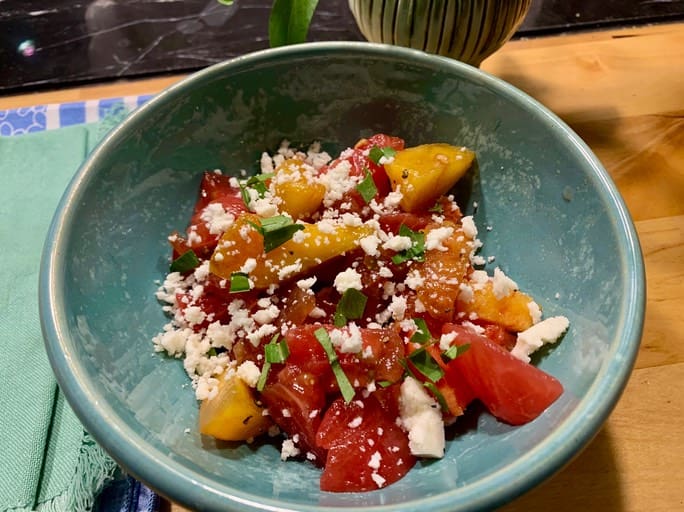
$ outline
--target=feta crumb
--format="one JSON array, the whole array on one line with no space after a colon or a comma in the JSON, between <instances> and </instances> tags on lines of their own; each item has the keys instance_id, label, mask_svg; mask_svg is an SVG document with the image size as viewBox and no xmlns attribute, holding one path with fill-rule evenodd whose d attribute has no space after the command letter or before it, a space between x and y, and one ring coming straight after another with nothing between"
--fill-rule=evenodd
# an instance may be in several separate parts
<instances>
[{"instance_id":1,"label":"feta crumb","mask_svg":"<svg viewBox=\"0 0 684 512\"><path fill-rule=\"evenodd\" d=\"M363 286L361 280L361 275L352 268L349 268L344 271L337 274L334 281L334 285L337 291L342 295L347 290L351 288L362 290Z\"/></svg>"},{"instance_id":2,"label":"feta crumb","mask_svg":"<svg viewBox=\"0 0 684 512\"><path fill-rule=\"evenodd\" d=\"M445 351L451 347L453 340L457 337L457 333L452 331L452 332L442 334L440 338L439 344L440 350Z\"/></svg>"},{"instance_id":3,"label":"feta crumb","mask_svg":"<svg viewBox=\"0 0 684 512\"><path fill-rule=\"evenodd\" d=\"M563 316L556 316L544 320L536 324L524 331L518 334L515 347L511 350L511 354L515 357L525 362L530 363L530 355L545 344L555 343L566 331L569 326L569 320Z\"/></svg>"},{"instance_id":4,"label":"feta crumb","mask_svg":"<svg viewBox=\"0 0 684 512\"><path fill-rule=\"evenodd\" d=\"M425 250L431 250L446 251L449 249L441 243L452 235L454 231L453 227L439 227L441 228L432 229L428 231L426 235L425 246Z\"/></svg>"},{"instance_id":5,"label":"feta crumb","mask_svg":"<svg viewBox=\"0 0 684 512\"><path fill-rule=\"evenodd\" d=\"M444 456L445 441L444 425L440 409L437 403L417 380L411 377L406 377L400 388L400 396L399 401L401 425L408 431L409 443L409 449L414 456L440 458Z\"/></svg>"},{"instance_id":6,"label":"feta crumb","mask_svg":"<svg viewBox=\"0 0 684 512\"><path fill-rule=\"evenodd\" d=\"M300 454L300 450L295 445L294 441L291 439L285 439L282 444L281 451L281 460L286 461L288 458L295 457Z\"/></svg>"},{"instance_id":7,"label":"feta crumb","mask_svg":"<svg viewBox=\"0 0 684 512\"><path fill-rule=\"evenodd\" d=\"M253 388L256 387L261 374L261 372L254 362L247 360L242 363L237 369L237 375L249 386Z\"/></svg>"},{"instance_id":8,"label":"feta crumb","mask_svg":"<svg viewBox=\"0 0 684 512\"><path fill-rule=\"evenodd\" d=\"M494 270L494 275L492 279L493 289L494 294L497 299L501 299L512 294L512 293L518 289L517 283L511 279L497 266Z\"/></svg>"}]
</instances>

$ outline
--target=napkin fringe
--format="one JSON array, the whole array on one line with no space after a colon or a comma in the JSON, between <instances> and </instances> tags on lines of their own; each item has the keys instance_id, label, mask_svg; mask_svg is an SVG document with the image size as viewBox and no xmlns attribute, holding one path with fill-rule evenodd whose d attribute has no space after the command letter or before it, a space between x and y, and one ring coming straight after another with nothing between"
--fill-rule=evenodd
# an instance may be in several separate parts
<instances>
[{"instance_id":1,"label":"napkin fringe","mask_svg":"<svg viewBox=\"0 0 684 512\"><path fill-rule=\"evenodd\" d=\"M42 512L63 512L67 511L80 512L86 512L91 510L99 493L107 482L112 480L117 467L116 464L85 430L84 433L78 459L74 473L74 477L69 486L64 492L48 501L38 504L35 510ZM27 512L31 509L13 509L17 512Z\"/></svg>"}]
</instances>

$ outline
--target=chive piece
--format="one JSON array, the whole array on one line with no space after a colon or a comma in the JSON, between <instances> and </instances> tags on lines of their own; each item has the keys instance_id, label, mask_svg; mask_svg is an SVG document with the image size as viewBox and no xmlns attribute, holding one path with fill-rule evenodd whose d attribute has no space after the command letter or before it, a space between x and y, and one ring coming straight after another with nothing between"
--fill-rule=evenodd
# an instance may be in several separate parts
<instances>
[{"instance_id":1,"label":"chive piece","mask_svg":"<svg viewBox=\"0 0 684 512\"><path fill-rule=\"evenodd\" d=\"M264 346L264 351L265 361L262 367L260 376L256 387L257 391L262 391L265 385L270 369L272 363L281 363L285 361L289 355L289 347L284 339L278 344L278 334L275 334L269 343Z\"/></svg>"},{"instance_id":2,"label":"chive piece","mask_svg":"<svg viewBox=\"0 0 684 512\"><path fill-rule=\"evenodd\" d=\"M416 350L409 355L408 358L417 370L428 379L433 382L438 381L444 374L443 370L424 347L423 347Z\"/></svg>"},{"instance_id":3,"label":"chive piece","mask_svg":"<svg viewBox=\"0 0 684 512\"><path fill-rule=\"evenodd\" d=\"M437 202L436 204L431 207L428 211L432 213L442 214L444 211L443 205L441 203Z\"/></svg>"},{"instance_id":4,"label":"chive piece","mask_svg":"<svg viewBox=\"0 0 684 512\"><path fill-rule=\"evenodd\" d=\"M424 382L423 384L433 395L436 399L440 406L443 412L449 412L449 408L447 404L446 400L443 394L433 382Z\"/></svg>"},{"instance_id":5,"label":"chive piece","mask_svg":"<svg viewBox=\"0 0 684 512\"><path fill-rule=\"evenodd\" d=\"M297 224L289 217L282 214L277 216L261 219L261 225L249 222L263 237L264 241L264 251L268 252L283 244L291 239L295 232L304 229L303 224Z\"/></svg>"},{"instance_id":6,"label":"chive piece","mask_svg":"<svg viewBox=\"0 0 684 512\"><path fill-rule=\"evenodd\" d=\"M329 361L341 392L342 396L346 403L348 403L353 399L355 392L353 387L349 381L340 364L328 333L325 328L321 327L314 332L315 337L324 349Z\"/></svg>"},{"instance_id":7,"label":"chive piece","mask_svg":"<svg viewBox=\"0 0 684 512\"><path fill-rule=\"evenodd\" d=\"M235 272L231 274L230 281L230 286L229 293L237 293L249 291L252 287L247 274L243 272Z\"/></svg>"},{"instance_id":8,"label":"chive piece","mask_svg":"<svg viewBox=\"0 0 684 512\"><path fill-rule=\"evenodd\" d=\"M284 338L280 342L272 341L264 347L265 360L270 363L282 363L286 360L289 355L289 348Z\"/></svg>"},{"instance_id":9,"label":"chive piece","mask_svg":"<svg viewBox=\"0 0 684 512\"><path fill-rule=\"evenodd\" d=\"M249 188L254 189L257 193L259 198L263 198L268 190L265 183L266 181L274 176L274 173L263 173L250 177L249 179L239 182L239 185L242 199L246 206L248 206L251 200L251 196L248 190Z\"/></svg>"},{"instance_id":10,"label":"chive piece","mask_svg":"<svg viewBox=\"0 0 684 512\"><path fill-rule=\"evenodd\" d=\"M365 174L364 178L356 187L356 189L360 194L364 200L367 205L375 197L378 191L372 176L367 168L364 168Z\"/></svg>"},{"instance_id":11,"label":"chive piece","mask_svg":"<svg viewBox=\"0 0 684 512\"><path fill-rule=\"evenodd\" d=\"M417 327L417 329L411 337L410 341L417 343L424 344L431 340L432 336L426 323L423 318L414 318L413 320Z\"/></svg>"},{"instance_id":12,"label":"chive piece","mask_svg":"<svg viewBox=\"0 0 684 512\"><path fill-rule=\"evenodd\" d=\"M376 164L380 165L380 161L382 157L388 158L388 159L393 157L396 155L396 151L391 147L382 147L374 146L369 152L369 159Z\"/></svg>"},{"instance_id":13,"label":"chive piece","mask_svg":"<svg viewBox=\"0 0 684 512\"><path fill-rule=\"evenodd\" d=\"M425 234L420 231L414 231L409 228L405 224L401 224L398 232L399 236L405 236L410 238L412 242L412 246L409 248L401 251L393 256L392 260L396 265L406 261L411 260L422 262L425 258Z\"/></svg>"},{"instance_id":14,"label":"chive piece","mask_svg":"<svg viewBox=\"0 0 684 512\"><path fill-rule=\"evenodd\" d=\"M217 0L218 2L219 3L226 6L229 6L233 4L233 0Z\"/></svg>"},{"instance_id":15,"label":"chive piece","mask_svg":"<svg viewBox=\"0 0 684 512\"><path fill-rule=\"evenodd\" d=\"M207 353L208 358L209 357L213 357L217 356L217 352L215 347L210 347L210 348Z\"/></svg>"},{"instance_id":16,"label":"chive piece","mask_svg":"<svg viewBox=\"0 0 684 512\"><path fill-rule=\"evenodd\" d=\"M184 273L194 269L200 265L200 262L194 251L190 249L177 258L171 263L170 268L170 272L177 272Z\"/></svg>"},{"instance_id":17,"label":"chive piece","mask_svg":"<svg viewBox=\"0 0 684 512\"><path fill-rule=\"evenodd\" d=\"M386 380L380 380L382 381L377 381L376 384L382 388L386 388L396 383Z\"/></svg>"},{"instance_id":18,"label":"chive piece","mask_svg":"<svg viewBox=\"0 0 684 512\"><path fill-rule=\"evenodd\" d=\"M465 344L460 346L456 345L453 345L448 349L442 353L443 357L449 360L452 360L459 356L465 352L470 348L470 344Z\"/></svg>"},{"instance_id":19,"label":"chive piece","mask_svg":"<svg viewBox=\"0 0 684 512\"><path fill-rule=\"evenodd\" d=\"M367 301L367 296L358 290L353 288L348 288L343 294L337 306L334 316L334 325L338 327L345 326L348 320L353 320L362 318Z\"/></svg>"}]
</instances>

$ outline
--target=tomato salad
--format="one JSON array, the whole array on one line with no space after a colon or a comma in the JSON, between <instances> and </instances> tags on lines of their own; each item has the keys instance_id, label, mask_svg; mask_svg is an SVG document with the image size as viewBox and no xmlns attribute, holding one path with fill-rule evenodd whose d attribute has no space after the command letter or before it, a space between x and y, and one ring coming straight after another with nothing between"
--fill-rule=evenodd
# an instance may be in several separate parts
<instances>
[{"instance_id":1,"label":"tomato salad","mask_svg":"<svg viewBox=\"0 0 684 512\"><path fill-rule=\"evenodd\" d=\"M170 272L156 294L171 319L154 341L156 350L182 359L200 402L199 433L222 440L250 442L259 437L279 439L282 459L304 459L322 468L320 489L335 492L368 491L388 486L403 477L420 457L439 458L445 454L445 430L477 399L499 420L516 426L533 420L560 396L564 389L558 380L530 364L530 354L545 343L556 342L568 328L568 320L561 316L542 320L541 307L498 267L487 273L473 216L464 216L449 192L470 169L476 154L465 148L439 143L407 147L399 137L378 134L360 141L333 159L315 143L307 151L294 150L285 142L274 156L263 153L260 175L232 177L217 171L204 173L194 212L185 233L174 233L168 238L174 250Z\"/></svg>"}]
</instances>

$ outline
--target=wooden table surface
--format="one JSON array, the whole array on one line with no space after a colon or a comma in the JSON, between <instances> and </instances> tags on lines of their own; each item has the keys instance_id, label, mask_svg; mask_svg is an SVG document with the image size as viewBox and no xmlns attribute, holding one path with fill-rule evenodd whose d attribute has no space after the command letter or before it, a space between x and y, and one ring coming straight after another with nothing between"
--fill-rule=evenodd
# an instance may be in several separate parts
<instances>
[{"instance_id":1,"label":"wooden table surface","mask_svg":"<svg viewBox=\"0 0 684 512\"><path fill-rule=\"evenodd\" d=\"M647 280L647 306L643 339L633 374L618 405L599 434L577 458L554 477L502 509L506 512L529 511L684 511L684 306L684 23L668 24L512 41L483 63L483 69L519 87L558 114L587 142L611 174L625 200L635 222L645 259ZM154 93L182 78L174 76L140 81L119 81L111 84L0 98L0 109L49 103ZM166 504L173 512L185 510L175 504Z\"/></svg>"}]
</instances>

